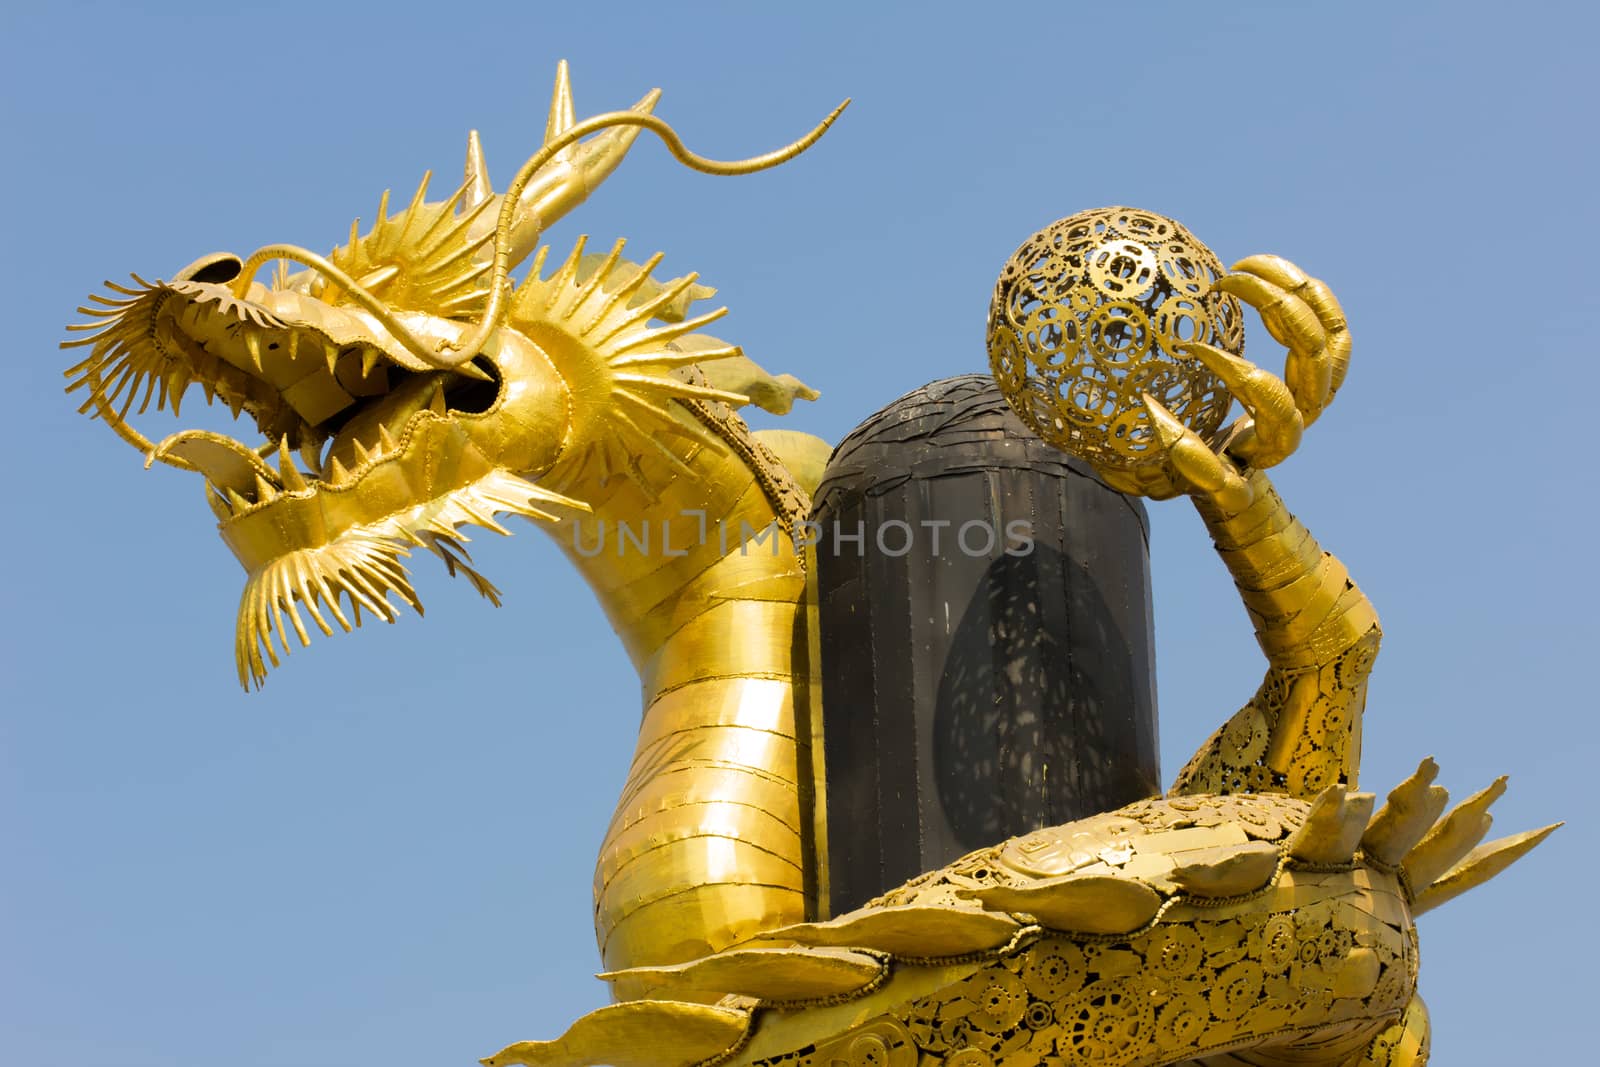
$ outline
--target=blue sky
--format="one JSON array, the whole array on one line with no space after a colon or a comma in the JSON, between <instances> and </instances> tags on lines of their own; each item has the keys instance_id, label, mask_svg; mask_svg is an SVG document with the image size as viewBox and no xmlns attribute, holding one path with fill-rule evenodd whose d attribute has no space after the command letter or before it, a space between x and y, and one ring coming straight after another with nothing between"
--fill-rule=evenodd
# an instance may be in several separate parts
<instances>
[{"instance_id":1,"label":"blue sky","mask_svg":"<svg viewBox=\"0 0 1600 1067\"><path fill-rule=\"evenodd\" d=\"M141 458L61 396L61 327L103 278L169 274L204 252L285 241L327 250L388 186L408 193L425 169L457 174L468 128L480 128L497 186L537 147L556 60L571 60L579 116L617 108L660 85L662 114L700 151L726 159L787 142L848 94L856 102L818 148L777 172L732 180L689 173L644 140L608 185L550 236L562 248L580 231L668 255L663 269L700 271L734 310L718 331L772 370L799 374L824 396L785 421L836 440L883 403L929 380L984 368L983 317L998 266L1032 230L1084 207L1129 203L1180 217L1226 260L1280 252L1330 282L1348 310L1357 347L1349 383L1277 478L1283 496L1375 601L1388 633L1368 706L1362 786L1383 794L1430 752L1458 797L1510 772L1498 832L1572 820L1528 861L1422 921L1423 977L1441 1063L1555 1062L1593 1045L1588 1022L1596 836L1589 798L1596 765L1594 507L1595 14L1587 4L1079 5L649 5L32 5L0 15L6 248L0 280L12 380L0 437L7 463L0 628L0 1059L20 1065L464 1065L514 1039L552 1035L604 998L589 921L592 860L632 748L638 688L596 605L539 532L473 545L508 601L497 611L420 561L428 617L316 643L249 697L235 683L230 634L241 577L189 475L141 469ZM1188 506L1151 505L1165 775L1250 694L1262 671L1246 618ZM1275 364L1278 351L1252 318L1249 354Z\"/></svg>"}]
</instances>

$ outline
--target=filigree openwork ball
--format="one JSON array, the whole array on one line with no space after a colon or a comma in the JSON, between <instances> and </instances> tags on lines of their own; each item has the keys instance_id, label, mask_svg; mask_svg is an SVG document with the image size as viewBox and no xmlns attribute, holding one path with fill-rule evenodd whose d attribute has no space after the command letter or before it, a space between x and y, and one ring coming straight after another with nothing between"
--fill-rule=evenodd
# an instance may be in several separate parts
<instances>
[{"instance_id":1,"label":"filigree openwork ball","mask_svg":"<svg viewBox=\"0 0 1600 1067\"><path fill-rule=\"evenodd\" d=\"M1114 207L1078 213L1039 231L1022 244L1001 271L989 313L987 342L993 374L1019 417L1043 439L1102 468L1128 471L1159 459L1159 449L1140 395L1148 394L1169 409L1180 422L1209 441L1217 434L1233 400L1222 382L1199 361L1181 350L1186 343L1203 342L1242 356L1243 322L1239 301L1211 287L1224 272L1220 260L1178 222L1152 212Z\"/></svg>"}]
</instances>

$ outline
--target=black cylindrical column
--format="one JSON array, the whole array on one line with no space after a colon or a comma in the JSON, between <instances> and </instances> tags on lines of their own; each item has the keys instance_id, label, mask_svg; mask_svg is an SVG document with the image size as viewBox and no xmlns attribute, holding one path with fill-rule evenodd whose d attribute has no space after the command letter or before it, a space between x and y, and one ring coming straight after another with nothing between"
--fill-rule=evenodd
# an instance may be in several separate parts
<instances>
[{"instance_id":1,"label":"black cylindrical column","mask_svg":"<svg viewBox=\"0 0 1600 1067\"><path fill-rule=\"evenodd\" d=\"M900 398L864 422L835 450L815 499L829 894L834 915L980 846L1119 806L1159 792L1147 515L1141 503L1107 488L1082 464L1040 441L1020 423L988 376L973 375L939 381Z\"/></svg>"}]
</instances>

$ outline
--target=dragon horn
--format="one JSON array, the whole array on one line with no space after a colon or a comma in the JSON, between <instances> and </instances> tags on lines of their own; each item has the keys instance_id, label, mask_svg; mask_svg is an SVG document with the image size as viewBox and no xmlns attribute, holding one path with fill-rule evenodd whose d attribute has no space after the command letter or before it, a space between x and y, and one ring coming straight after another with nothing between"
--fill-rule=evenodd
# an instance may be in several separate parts
<instances>
[{"instance_id":1,"label":"dragon horn","mask_svg":"<svg viewBox=\"0 0 1600 1067\"><path fill-rule=\"evenodd\" d=\"M575 111L567 60L559 61L543 142L547 145L575 124ZM556 159L570 159L573 151L570 147L557 154Z\"/></svg>"},{"instance_id":2,"label":"dragon horn","mask_svg":"<svg viewBox=\"0 0 1600 1067\"><path fill-rule=\"evenodd\" d=\"M464 169L464 193L458 205L457 214L468 214L481 203L490 198L492 191L481 141L477 130L470 130Z\"/></svg>"},{"instance_id":3,"label":"dragon horn","mask_svg":"<svg viewBox=\"0 0 1600 1067\"><path fill-rule=\"evenodd\" d=\"M564 147L528 184L518 199L509 245L511 264L519 263L533 251L543 231L581 203L616 169L640 133L640 126L619 126L597 133L590 141ZM565 60L559 66L543 143L550 143L574 125L573 99ZM646 115L652 112L661 90L654 88L629 110Z\"/></svg>"}]
</instances>

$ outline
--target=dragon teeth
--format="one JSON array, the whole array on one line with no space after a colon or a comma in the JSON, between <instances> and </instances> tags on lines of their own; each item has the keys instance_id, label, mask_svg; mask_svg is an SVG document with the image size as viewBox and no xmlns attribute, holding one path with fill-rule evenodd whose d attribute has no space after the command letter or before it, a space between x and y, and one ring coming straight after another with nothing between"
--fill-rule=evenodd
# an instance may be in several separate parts
<instances>
[{"instance_id":1,"label":"dragon teeth","mask_svg":"<svg viewBox=\"0 0 1600 1067\"><path fill-rule=\"evenodd\" d=\"M279 440L278 455L280 478L285 488L291 491L299 491L307 489L308 485L298 469L293 463L286 437Z\"/></svg>"}]
</instances>

